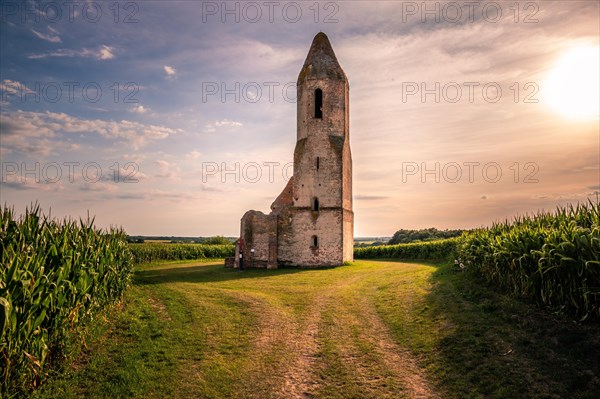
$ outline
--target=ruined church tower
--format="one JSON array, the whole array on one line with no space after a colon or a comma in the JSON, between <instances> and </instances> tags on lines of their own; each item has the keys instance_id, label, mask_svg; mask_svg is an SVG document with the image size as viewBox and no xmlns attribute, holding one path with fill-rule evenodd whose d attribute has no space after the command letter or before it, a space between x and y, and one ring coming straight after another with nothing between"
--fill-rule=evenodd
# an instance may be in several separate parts
<instances>
[{"instance_id":1,"label":"ruined church tower","mask_svg":"<svg viewBox=\"0 0 600 399\"><path fill-rule=\"evenodd\" d=\"M269 216L256 211L248 211L242 219L239 251L245 260L244 267L258 267L299 266L304 267L335 266L353 260L353 243L352 166L349 133L349 86L347 78L337 59L327 36L321 32L315 36L297 81L297 140L294 152L294 174L283 191L273 203ZM236 267L240 262L236 256Z\"/></svg>"}]
</instances>

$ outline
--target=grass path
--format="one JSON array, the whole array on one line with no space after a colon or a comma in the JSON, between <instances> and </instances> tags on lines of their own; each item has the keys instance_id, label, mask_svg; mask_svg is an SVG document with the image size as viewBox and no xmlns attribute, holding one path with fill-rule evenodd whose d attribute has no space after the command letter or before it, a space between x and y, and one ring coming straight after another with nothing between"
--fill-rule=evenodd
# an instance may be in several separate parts
<instances>
[{"instance_id":1,"label":"grass path","mask_svg":"<svg viewBox=\"0 0 600 399\"><path fill-rule=\"evenodd\" d=\"M491 292L446 265L436 266L413 263L361 261L351 266L317 270L249 270L242 272L226 269L219 263L172 263L145 266L136 273L136 283L127 295L122 309L107 316L96 330L85 354L70 366L66 375L52 378L35 396L41 398L233 398L237 399L384 398L501 398L568 397L591 398L600 381L598 326L579 326L549 317L530 306ZM557 343L541 342L551 328L560 330L553 336ZM568 339L575 344L565 348Z\"/></svg>"}]
</instances>

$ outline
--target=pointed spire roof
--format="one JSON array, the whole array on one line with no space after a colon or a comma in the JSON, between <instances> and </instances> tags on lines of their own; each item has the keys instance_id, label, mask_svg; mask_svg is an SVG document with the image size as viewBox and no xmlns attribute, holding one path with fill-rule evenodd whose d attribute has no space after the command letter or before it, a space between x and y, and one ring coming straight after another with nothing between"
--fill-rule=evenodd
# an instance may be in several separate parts
<instances>
[{"instance_id":1,"label":"pointed spire roof","mask_svg":"<svg viewBox=\"0 0 600 399\"><path fill-rule=\"evenodd\" d=\"M303 67L298 78L298 84L305 80L314 79L322 79L347 80L346 76L338 61L326 34L320 31L314 38Z\"/></svg>"}]
</instances>

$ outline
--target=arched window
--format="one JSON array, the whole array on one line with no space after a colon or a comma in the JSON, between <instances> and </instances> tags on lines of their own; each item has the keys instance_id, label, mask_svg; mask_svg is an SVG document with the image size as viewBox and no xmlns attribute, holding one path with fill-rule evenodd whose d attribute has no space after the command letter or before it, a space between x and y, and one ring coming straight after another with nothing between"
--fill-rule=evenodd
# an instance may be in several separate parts
<instances>
[{"instance_id":1,"label":"arched window","mask_svg":"<svg viewBox=\"0 0 600 399\"><path fill-rule=\"evenodd\" d=\"M321 89L316 89L315 92L315 118L323 119L322 118L322 114L323 98L323 94Z\"/></svg>"},{"instance_id":2,"label":"arched window","mask_svg":"<svg viewBox=\"0 0 600 399\"><path fill-rule=\"evenodd\" d=\"M317 197L313 198L312 206L312 210L315 211L319 211L319 201Z\"/></svg>"},{"instance_id":3,"label":"arched window","mask_svg":"<svg viewBox=\"0 0 600 399\"><path fill-rule=\"evenodd\" d=\"M313 249L314 248L318 248L319 245L318 238L316 235L313 235L311 241Z\"/></svg>"}]
</instances>

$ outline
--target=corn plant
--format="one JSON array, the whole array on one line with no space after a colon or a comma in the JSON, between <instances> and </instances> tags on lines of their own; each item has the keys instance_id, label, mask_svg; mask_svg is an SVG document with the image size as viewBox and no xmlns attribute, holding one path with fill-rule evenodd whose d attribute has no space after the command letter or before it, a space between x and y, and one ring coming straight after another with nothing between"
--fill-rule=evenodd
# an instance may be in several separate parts
<instances>
[{"instance_id":1,"label":"corn plant","mask_svg":"<svg viewBox=\"0 0 600 399\"><path fill-rule=\"evenodd\" d=\"M234 256L235 248L233 244L218 245L202 244L182 244L160 243L142 243L138 244L128 244L136 264L167 260L185 260L208 259L219 259L227 257Z\"/></svg>"},{"instance_id":2,"label":"corn plant","mask_svg":"<svg viewBox=\"0 0 600 399\"><path fill-rule=\"evenodd\" d=\"M402 244L362 247L354 249L354 257L358 259L391 258L409 260L447 260L453 257L457 247L458 242L458 238L450 238L450 239Z\"/></svg>"},{"instance_id":3,"label":"corn plant","mask_svg":"<svg viewBox=\"0 0 600 399\"><path fill-rule=\"evenodd\" d=\"M501 289L512 293L517 296L532 299L542 305L558 311L569 313L583 319L600 317L600 213L599 204L589 203L559 208L554 213L542 212L535 215L518 217L511 222L507 221L496 223L489 228L477 230L465 236L459 246L458 255L473 271Z\"/></svg>"},{"instance_id":4,"label":"corn plant","mask_svg":"<svg viewBox=\"0 0 600 399\"><path fill-rule=\"evenodd\" d=\"M127 247L125 234L120 230L101 231L93 227L93 220L75 222L71 220L55 221L43 215L38 205L34 205L19 219L15 218L14 211L6 207L0 209L0 375L2 396L15 397L38 385L52 365L60 360L68 343L80 335L83 325L106 305L118 300L130 283L132 275L131 255Z\"/></svg>"}]
</instances>

